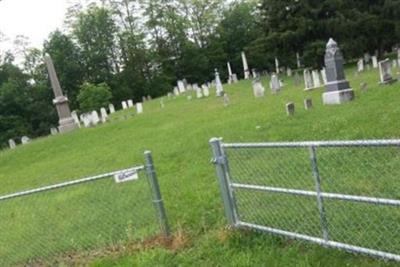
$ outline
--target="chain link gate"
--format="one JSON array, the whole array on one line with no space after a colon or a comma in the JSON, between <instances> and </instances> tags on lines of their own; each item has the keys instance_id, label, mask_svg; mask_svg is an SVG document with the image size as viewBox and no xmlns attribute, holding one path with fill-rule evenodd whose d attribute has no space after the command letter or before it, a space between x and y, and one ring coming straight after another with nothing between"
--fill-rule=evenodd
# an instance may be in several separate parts
<instances>
[{"instance_id":1,"label":"chain link gate","mask_svg":"<svg viewBox=\"0 0 400 267\"><path fill-rule=\"evenodd\" d=\"M400 140L329 141L309 142L257 143L223 143L221 138L212 138L210 142L214 155L213 162L215 164L226 216L230 225L236 228L251 229L316 243L321 245L393 260L400 261Z\"/></svg>"},{"instance_id":2,"label":"chain link gate","mask_svg":"<svg viewBox=\"0 0 400 267\"><path fill-rule=\"evenodd\" d=\"M169 237L169 227L152 158L151 152L147 151L145 155L146 164L126 169L20 192L7 195L0 196L0 266L52 266L76 258L85 258L85 256L95 255L124 248L139 241L156 238L160 235ZM143 172L147 176L141 178Z\"/></svg>"}]
</instances>

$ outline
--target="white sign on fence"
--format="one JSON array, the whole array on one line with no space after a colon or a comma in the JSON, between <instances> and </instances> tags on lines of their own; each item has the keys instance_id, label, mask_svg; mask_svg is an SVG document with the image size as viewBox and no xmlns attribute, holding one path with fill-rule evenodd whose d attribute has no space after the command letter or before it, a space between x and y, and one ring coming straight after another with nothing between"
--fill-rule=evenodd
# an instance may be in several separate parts
<instances>
[{"instance_id":1,"label":"white sign on fence","mask_svg":"<svg viewBox=\"0 0 400 267\"><path fill-rule=\"evenodd\" d=\"M131 170L129 171L125 171L121 173L114 175L114 178L116 183L121 183L136 180L138 180L138 174L136 170Z\"/></svg>"}]
</instances>

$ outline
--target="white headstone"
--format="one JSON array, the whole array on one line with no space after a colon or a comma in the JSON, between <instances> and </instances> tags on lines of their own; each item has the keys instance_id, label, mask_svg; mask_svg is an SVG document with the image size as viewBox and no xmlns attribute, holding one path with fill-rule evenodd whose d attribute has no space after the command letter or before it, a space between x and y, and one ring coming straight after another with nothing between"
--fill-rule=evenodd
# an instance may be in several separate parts
<instances>
[{"instance_id":1,"label":"white headstone","mask_svg":"<svg viewBox=\"0 0 400 267\"><path fill-rule=\"evenodd\" d=\"M312 76L314 84L314 88L315 87L317 88L322 86L321 83L319 72L318 70L313 70L312 72Z\"/></svg>"},{"instance_id":2,"label":"white headstone","mask_svg":"<svg viewBox=\"0 0 400 267\"><path fill-rule=\"evenodd\" d=\"M276 92L280 91L280 82L278 77L277 74L273 73L271 77L270 86L272 93L278 93Z\"/></svg>"},{"instance_id":3,"label":"white headstone","mask_svg":"<svg viewBox=\"0 0 400 267\"><path fill-rule=\"evenodd\" d=\"M179 91L178 87L174 87L174 90L173 91L175 96L178 96L180 94Z\"/></svg>"},{"instance_id":4,"label":"white headstone","mask_svg":"<svg viewBox=\"0 0 400 267\"><path fill-rule=\"evenodd\" d=\"M292 76L292 72L291 68L287 68L287 76L290 77Z\"/></svg>"},{"instance_id":5,"label":"white headstone","mask_svg":"<svg viewBox=\"0 0 400 267\"><path fill-rule=\"evenodd\" d=\"M86 113L81 115L81 120L86 128L90 127L92 122L92 118L91 113Z\"/></svg>"},{"instance_id":6,"label":"white headstone","mask_svg":"<svg viewBox=\"0 0 400 267\"><path fill-rule=\"evenodd\" d=\"M133 101L134 100L129 99L127 102L128 108L132 108L134 106Z\"/></svg>"},{"instance_id":7,"label":"white headstone","mask_svg":"<svg viewBox=\"0 0 400 267\"><path fill-rule=\"evenodd\" d=\"M378 63L377 56L373 55L375 56L372 56L372 62L373 68L378 68Z\"/></svg>"},{"instance_id":8,"label":"white headstone","mask_svg":"<svg viewBox=\"0 0 400 267\"><path fill-rule=\"evenodd\" d=\"M304 69L304 78L305 86L305 90L309 90L314 89L314 85L313 78L309 70L308 69Z\"/></svg>"},{"instance_id":9,"label":"white headstone","mask_svg":"<svg viewBox=\"0 0 400 267\"><path fill-rule=\"evenodd\" d=\"M261 79L256 79L252 82L253 88L253 93L256 98L261 97L265 96L264 95L265 89L262 84L260 80Z\"/></svg>"},{"instance_id":10,"label":"white headstone","mask_svg":"<svg viewBox=\"0 0 400 267\"><path fill-rule=\"evenodd\" d=\"M360 72L364 71L364 63L363 59L359 59L357 63L357 71Z\"/></svg>"},{"instance_id":11,"label":"white headstone","mask_svg":"<svg viewBox=\"0 0 400 267\"><path fill-rule=\"evenodd\" d=\"M297 51L296 56L297 68L301 68L300 56L298 52Z\"/></svg>"},{"instance_id":12,"label":"white headstone","mask_svg":"<svg viewBox=\"0 0 400 267\"><path fill-rule=\"evenodd\" d=\"M279 66L279 62L277 58L275 58L275 62L276 74L279 74L280 72Z\"/></svg>"},{"instance_id":13,"label":"white headstone","mask_svg":"<svg viewBox=\"0 0 400 267\"><path fill-rule=\"evenodd\" d=\"M110 103L108 107L109 107L109 111L111 115L112 114L115 113L115 109L114 105Z\"/></svg>"},{"instance_id":14,"label":"white headstone","mask_svg":"<svg viewBox=\"0 0 400 267\"><path fill-rule=\"evenodd\" d=\"M224 92L223 95L224 105L225 107L229 106L230 102L230 99L227 93Z\"/></svg>"},{"instance_id":15,"label":"white headstone","mask_svg":"<svg viewBox=\"0 0 400 267\"><path fill-rule=\"evenodd\" d=\"M107 120L108 118L108 115L106 109L102 107L100 110L101 116L101 120L104 124Z\"/></svg>"},{"instance_id":16,"label":"white headstone","mask_svg":"<svg viewBox=\"0 0 400 267\"><path fill-rule=\"evenodd\" d=\"M16 144L14 140L13 139L9 139L8 142L10 149L12 149L16 148Z\"/></svg>"},{"instance_id":17,"label":"white headstone","mask_svg":"<svg viewBox=\"0 0 400 267\"><path fill-rule=\"evenodd\" d=\"M72 114L71 115L75 122L78 126L79 128L81 127L79 118L77 112L78 111L74 111L70 113Z\"/></svg>"},{"instance_id":18,"label":"white headstone","mask_svg":"<svg viewBox=\"0 0 400 267\"><path fill-rule=\"evenodd\" d=\"M203 97L202 89L198 87L196 89L196 96L198 99Z\"/></svg>"},{"instance_id":19,"label":"white headstone","mask_svg":"<svg viewBox=\"0 0 400 267\"><path fill-rule=\"evenodd\" d=\"M216 94L218 96L223 96L224 91L223 89L222 82L221 82L219 74L217 69L215 69L215 78Z\"/></svg>"},{"instance_id":20,"label":"white headstone","mask_svg":"<svg viewBox=\"0 0 400 267\"><path fill-rule=\"evenodd\" d=\"M326 70L324 67L321 71L321 74L324 86L327 82L326 71Z\"/></svg>"},{"instance_id":21,"label":"white headstone","mask_svg":"<svg viewBox=\"0 0 400 267\"><path fill-rule=\"evenodd\" d=\"M208 97L210 95L208 86L204 84L202 86L202 92L205 97Z\"/></svg>"},{"instance_id":22,"label":"white headstone","mask_svg":"<svg viewBox=\"0 0 400 267\"><path fill-rule=\"evenodd\" d=\"M57 135L58 133L58 132L57 128L53 127L50 129L51 136L52 135Z\"/></svg>"},{"instance_id":23,"label":"white headstone","mask_svg":"<svg viewBox=\"0 0 400 267\"><path fill-rule=\"evenodd\" d=\"M21 138L21 142L23 145L29 143L30 142L30 138L26 136L24 136Z\"/></svg>"},{"instance_id":24,"label":"white headstone","mask_svg":"<svg viewBox=\"0 0 400 267\"><path fill-rule=\"evenodd\" d=\"M246 56L244 52L241 53L241 54L243 66L244 72L244 77L245 79L249 79L250 75L249 65L248 67L248 65Z\"/></svg>"},{"instance_id":25,"label":"white headstone","mask_svg":"<svg viewBox=\"0 0 400 267\"><path fill-rule=\"evenodd\" d=\"M93 126L96 126L100 121L100 119L97 111L95 109L93 112L92 110L91 117L91 121Z\"/></svg>"},{"instance_id":26,"label":"white headstone","mask_svg":"<svg viewBox=\"0 0 400 267\"><path fill-rule=\"evenodd\" d=\"M143 113L143 107L142 103L138 102L140 103L136 103L136 108L137 114L139 114Z\"/></svg>"},{"instance_id":27,"label":"white headstone","mask_svg":"<svg viewBox=\"0 0 400 267\"><path fill-rule=\"evenodd\" d=\"M237 75L235 74L233 74L232 77L232 81L233 83L237 83L238 81Z\"/></svg>"},{"instance_id":28,"label":"white headstone","mask_svg":"<svg viewBox=\"0 0 400 267\"><path fill-rule=\"evenodd\" d=\"M165 106L164 102L164 98L161 98L160 101L160 107L163 109Z\"/></svg>"},{"instance_id":29,"label":"white headstone","mask_svg":"<svg viewBox=\"0 0 400 267\"><path fill-rule=\"evenodd\" d=\"M180 93L184 93L186 91L184 82L180 80L177 82L177 84L179 92Z\"/></svg>"},{"instance_id":30,"label":"white headstone","mask_svg":"<svg viewBox=\"0 0 400 267\"><path fill-rule=\"evenodd\" d=\"M229 83L233 82L232 81L232 75L233 75L230 63L228 61L227 64L229 78L228 79Z\"/></svg>"},{"instance_id":31,"label":"white headstone","mask_svg":"<svg viewBox=\"0 0 400 267\"><path fill-rule=\"evenodd\" d=\"M122 101L121 103L123 110L126 110L128 107L126 101Z\"/></svg>"}]
</instances>

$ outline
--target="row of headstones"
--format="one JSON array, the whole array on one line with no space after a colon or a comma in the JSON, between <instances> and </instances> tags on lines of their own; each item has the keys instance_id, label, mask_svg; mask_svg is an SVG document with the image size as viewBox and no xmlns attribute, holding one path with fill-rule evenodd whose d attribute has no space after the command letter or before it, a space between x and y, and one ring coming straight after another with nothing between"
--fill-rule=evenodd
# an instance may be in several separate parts
<instances>
[{"instance_id":1,"label":"row of headstones","mask_svg":"<svg viewBox=\"0 0 400 267\"><path fill-rule=\"evenodd\" d=\"M80 127L82 123L85 128L90 127L98 125L100 122L103 123L107 122L109 114L115 113L115 108L113 104L109 104L108 109L108 113L106 108L102 107L100 110L100 114L95 110L91 112L82 114L79 117L76 111L71 112L71 115L77 125ZM133 108L134 107L132 99L127 101L123 101L122 104L123 109ZM142 103L136 103L136 108L137 114L143 113L143 107ZM14 149L17 145L14 139L8 139L9 148ZM21 139L21 144L26 144L30 142L30 138L24 135ZM53 126L50 130L50 135L55 135L59 133L58 129ZM145 99L150 100L151 98Z\"/></svg>"}]
</instances>

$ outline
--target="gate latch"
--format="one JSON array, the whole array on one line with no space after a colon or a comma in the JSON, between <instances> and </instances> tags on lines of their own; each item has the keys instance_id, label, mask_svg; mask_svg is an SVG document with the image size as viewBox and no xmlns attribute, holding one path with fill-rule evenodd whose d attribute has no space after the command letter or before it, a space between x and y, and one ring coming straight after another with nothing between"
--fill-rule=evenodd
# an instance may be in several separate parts
<instances>
[{"instance_id":1,"label":"gate latch","mask_svg":"<svg viewBox=\"0 0 400 267\"><path fill-rule=\"evenodd\" d=\"M211 163L217 165L224 165L226 162L226 157L224 156L218 156L220 157L216 157L211 159Z\"/></svg>"}]
</instances>

